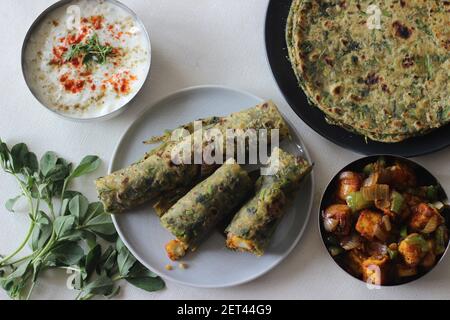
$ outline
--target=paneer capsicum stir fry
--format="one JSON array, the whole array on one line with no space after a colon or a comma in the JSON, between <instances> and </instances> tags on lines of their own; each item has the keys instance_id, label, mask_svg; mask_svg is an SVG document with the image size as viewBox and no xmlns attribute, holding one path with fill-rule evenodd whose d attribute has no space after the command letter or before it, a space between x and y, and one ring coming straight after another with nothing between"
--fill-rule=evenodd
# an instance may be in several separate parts
<instances>
[{"instance_id":1,"label":"paneer capsicum stir fry","mask_svg":"<svg viewBox=\"0 0 450 320\"><path fill-rule=\"evenodd\" d=\"M326 232L326 243L331 254L343 268L353 275L371 284L384 285L393 285L403 283L428 271L436 264L440 256L445 252L448 242L448 231L442 214L447 206L439 197L440 186L419 186L415 172L409 165L399 162L387 164L384 158L380 158L374 163L368 164L362 172L344 171L339 176L332 204L322 211L323 227Z\"/></svg>"}]
</instances>

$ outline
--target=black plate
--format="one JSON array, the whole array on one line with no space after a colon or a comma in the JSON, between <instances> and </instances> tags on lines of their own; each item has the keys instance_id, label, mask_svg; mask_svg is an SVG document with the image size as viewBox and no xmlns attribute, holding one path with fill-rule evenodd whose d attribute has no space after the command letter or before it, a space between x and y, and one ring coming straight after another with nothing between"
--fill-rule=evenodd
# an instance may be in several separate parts
<instances>
[{"instance_id":1,"label":"black plate","mask_svg":"<svg viewBox=\"0 0 450 320\"><path fill-rule=\"evenodd\" d=\"M319 109L309 105L306 96L298 85L288 57L285 39L285 28L292 0L270 0L266 18L265 35L267 54L270 65L279 87L290 106L305 123L322 136L338 145L366 155L377 154L389 154L410 157L432 153L450 146L450 125L447 125L426 135L409 139L398 143L392 144L368 141L363 136L351 133L344 129L337 126L329 125L325 120L324 114Z\"/></svg>"}]
</instances>

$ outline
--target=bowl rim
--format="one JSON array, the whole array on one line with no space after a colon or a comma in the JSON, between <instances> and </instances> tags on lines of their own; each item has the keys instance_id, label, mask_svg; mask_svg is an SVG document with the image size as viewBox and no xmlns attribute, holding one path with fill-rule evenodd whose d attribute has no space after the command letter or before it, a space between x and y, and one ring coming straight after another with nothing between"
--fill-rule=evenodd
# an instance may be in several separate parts
<instances>
[{"instance_id":1,"label":"bowl rim","mask_svg":"<svg viewBox=\"0 0 450 320\"><path fill-rule=\"evenodd\" d=\"M25 56L27 47L32 34L48 14L61 7L67 5L76 0L58 0L39 14L28 29L23 41L21 49L21 70L22 76L27 86L34 98L38 101L40 105L53 114L63 119L72 121L86 123L107 120L112 118L122 113L126 109L142 90L149 78L152 61L152 47L150 37L144 23L134 11L126 5L117 0L86 0L89 1L98 1L111 3L121 8L131 15L136 23L139 24L143 31L148 47L148 65L145 72L145 79L140 86L128 101L116 109L103 115L99 116L85 118L75 117L59 112L52 108L40 98L32 87L27 75Z\"/></svg>"},{"instance_id":2,"label":"bowl rim","mask_svg":"<svg viewBox=\"0 0 450 320\"><path fill-rule=\"evenodd\" d=\"M329 188L341 172L359 163L372 158L377 159L375 158L383 157L398 160L415 165L429 174L441 187L445 200L449 200L448 195L440 183L439 179L432 172L416 161L406 157L389 154L374 154L366 156L360 157L357 159L353 160L344 166L335 174L332 177L326 185L322 192L318 208L318 228L323 248L327 253L328 255L339 268L340 270L351 278L358 281L358 283L382 288L394 288L410 284L423 279L428 275L434 271L436 267L440 264L450 250L450 241L448 242L444 252L431 269L417 277L405 282L397 284L372 285L353 275L343 268L330 253L325 241L325 233L322 227L322 209L324 205L325 197ZM446 221L447 227L450 223L450 221Z\"/></svg>"}]
</instances>

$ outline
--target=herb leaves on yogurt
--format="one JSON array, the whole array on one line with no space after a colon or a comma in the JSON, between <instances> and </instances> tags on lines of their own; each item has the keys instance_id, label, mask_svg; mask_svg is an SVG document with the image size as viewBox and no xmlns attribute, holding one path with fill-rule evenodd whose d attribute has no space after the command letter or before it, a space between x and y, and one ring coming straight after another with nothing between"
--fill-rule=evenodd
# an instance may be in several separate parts
<instances>
[{"instance_id":1,"label":"herb leaves on yogurt","mask_svg":"<svg viewBox=\"0 0 450 320\"><path fill-rule=\"evenodd\" d=\"M80 43L72 45L65 55L65 61L72 61L75 57L83 56L82 61L83 65L88 65L92 62L95 62L99 64L103 64L106 63L107 57L113 54L114 50L110 45L101 45L97 34L95 34L85 43Z\"/></svg>"}]
</instances>

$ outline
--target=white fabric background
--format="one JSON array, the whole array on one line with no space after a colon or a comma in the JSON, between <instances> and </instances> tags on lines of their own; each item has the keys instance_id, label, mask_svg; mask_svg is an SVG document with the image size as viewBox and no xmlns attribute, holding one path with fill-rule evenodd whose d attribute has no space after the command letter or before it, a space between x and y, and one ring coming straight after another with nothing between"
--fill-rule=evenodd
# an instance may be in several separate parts
<instances>
[{"instance_id":1,"label":"white fabric background","mask_svg":"<svg viewBox=\"0 0 450 320\"><path fill-rule=\"evenodd\" d=\"M303 123L287 105L276 85L266 59L264 39L264 22L268 0L124 0L143 20L150 34L153 50L153 62L149 81L127 112L115 119L106 122L86 124L75 123L60 119L42 108L27 89L21 74L20 51L26 31L36 17L54 1L48 0L1 0L0 28L3 32L0 38L0 136L10 144L24 141L39 155L48 150L53 150L73 161L77 161L87 154L98 154L105 162L97 175L104 174L115 145L121 135L143 109L169 93L187 86L206 84L221 84L243 89L262 97L273 99L301 133L316 164L314 171L317 181L312 218L300 243L282 264L260 279L238 287L216 290L195 289L167 283L167 290L151 294L124 284L119 299L249 299L350 298L372 299L450 298L450 256L446 258L431 274L415 283L397 288L370 290L341 271L329 257L320 240L317 224L317 205L323 188L335 172L359 155L343 149L322 138ZM12 251L27 230L27 216L18 214L14 215L3 210L3 203L9 198L16 195L16 183L9 177L0 172L0 252L4 253ZM64 287L65 276L63 272L57 275L53 273L38 285L33 296L37 299L72 299L75 294ZM439 177L446 190L450 193L450 148L443 151L416 159ZM81 181L83 191L94 201L96 194L90 176ZM0 299L7 299L6 295L0 291Z\"/></svg>"}]
</instances>

